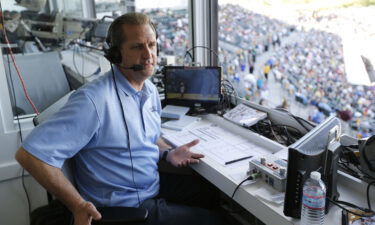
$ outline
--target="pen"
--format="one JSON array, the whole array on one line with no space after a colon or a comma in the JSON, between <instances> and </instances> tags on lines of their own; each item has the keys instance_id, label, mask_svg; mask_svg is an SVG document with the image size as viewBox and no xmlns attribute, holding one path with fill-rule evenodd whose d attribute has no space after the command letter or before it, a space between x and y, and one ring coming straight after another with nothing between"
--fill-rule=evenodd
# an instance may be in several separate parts
<instances>
[{"instance_id":1,"label":"pen","mask_svg":"<svg viewBox=\"0 0 375 225\"><path fill-rule=\"evenodd\" d=\"M254 157L252 156L247 156L245 157L244 157L237 159L226 162L225 161L225 165L227 165L237 162L247 159Z\"/></svg>"}]
</instances>

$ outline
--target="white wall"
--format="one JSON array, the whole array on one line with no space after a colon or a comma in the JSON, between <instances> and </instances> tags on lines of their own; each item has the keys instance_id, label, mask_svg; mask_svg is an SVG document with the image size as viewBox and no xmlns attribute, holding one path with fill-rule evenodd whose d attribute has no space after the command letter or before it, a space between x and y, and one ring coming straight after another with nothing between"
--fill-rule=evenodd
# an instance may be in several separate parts
<instances>
[{"instance_id":1,"label":"white wall","mask_svg":"<svg viewBox=\"0 0 375 225\"><path fill-rule=\"evenodd\" d=\"M25 193L22 187L22 180L20 176L22 172L21 168L14 158L15 153L21 144L20 139L20 134L17 123L14 122L11 107L9 93L1 50L0 48L0 132L0 213L0 225L25 225L29 224L28 209L26 197ZM25 179L25 183L30 197L32 209L36 208L46 203L46 191L30 177L26 175ZM33 128L32 119L21 119L21 125L22 135L24 139Z\"/></svg>"}]
</instances>

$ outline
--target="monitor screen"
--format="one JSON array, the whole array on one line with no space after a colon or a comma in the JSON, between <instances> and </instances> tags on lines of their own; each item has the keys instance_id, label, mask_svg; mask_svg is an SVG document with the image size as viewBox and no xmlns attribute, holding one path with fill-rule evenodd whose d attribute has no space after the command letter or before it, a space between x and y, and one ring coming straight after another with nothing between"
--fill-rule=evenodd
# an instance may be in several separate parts
<instances>
[{"instance_id":1,"label":"monitor screen","mask_svg":"<svg viewBox=\"0 0 375 225\"><path fill-rule=\"evenodd\" d=\"M165 69L165 78L164 82L165 86L165 100L167 104L189 105L190 106L196 103L209 104L216 104L219 102L221 95L221 67L188 67L166 66Z\"/></svg>"},{"instance_id":2,"label":"monitor screen","mask_svg":"<svg viewBox=\"0 0 375 225\"><path fill-rule=\"evenodd\" d=\"M112 22L108 21L101 21L97 23L94 29L94 33L93 36L97 38L99 38L103 40L107 37L107 33L110 25Z\"/></svg>"}]
</instances>

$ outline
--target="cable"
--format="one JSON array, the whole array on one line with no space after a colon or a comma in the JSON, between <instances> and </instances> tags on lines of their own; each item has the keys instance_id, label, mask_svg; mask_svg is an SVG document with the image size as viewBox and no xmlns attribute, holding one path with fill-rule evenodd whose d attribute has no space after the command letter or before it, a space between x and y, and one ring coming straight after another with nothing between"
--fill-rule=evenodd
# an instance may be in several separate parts
<instances>
[{"instance_id":1,"label":"cable","mask_svg":"<svg viewBox=\"0 0 375 225\"><path fill-rule=\"evenodd\" d=\"M350 172L350 175L355 177L361 180L362 180L361 176L357 174L359 173L358 172L353 170L353 169L349 167L349 166L342 162L339 162L340 169L341 168L347 171L344 172Z\"/></svg>"},{"instance_id":2,"label":"cable","mask_svg":"<svg viewBox=\"0 0 375 225\"><path fill-rule=\"evenodd\" d=\"M20 136L20 142L23 143L23 136L21 127L20 122L19 116L17 110L17 101L15 95L13 79L11 73L10 66L9 55L7 54L8 63L8 67L10 74L10 76L11 88L14 100L14 105L16 112L17 125L18 125ZM29 195L24 181L25 177L25 170L26 169L22 168L22 172L21 179L22 186L26 196L28 208L29 218L31 214L31 203Z\"/></svg>"},{"instance_id":3,"label":"cable","mask_svg":"<svg viewBox=\"0 0 375 225\"><path fill-rule=\"evenodd\" d=\"M193 46L193 47L187 50L184 56L184 60L189 53L190 58L193 60L193 58L191 54L190 55L190 51L196 48L203 48L208 50L212 53L214 53L217 58L217 59L219 63L219 55L216 53L218 52L216 52L210 48L205 46Z\"/></svg>"},{"instance_id":4,"label":"cable","mask_svg":"<svg viewBox=\"0 0 375 225\"><path fill-rule=\"evenodd\" d=\"M340 166L345 167L346 170L351 173L351 175L361 180L365 181L367 181L362 178L372 179L370 180L375 180L375 177L374 177L361 169L359 164L360 164L359 160L357 159L352 150L348 149L350 148L354 148L357 149L358 147L358 145L351 145L349 146L342 146L342 153L339 159L340 161ZM355 171L352 167L351 169L350 165L354 166L358 171ZM344 160L345 158L345 162Z\"/></svg>"},{"instance_id":5,"label":"cable","mask_svg":"<svg viewBox=\"0 0 375 225\"><path fill-rule=\"evenodd\" d=\"M231 96L235 96L237 95L235 90L231 82L226 79L224 79L221 84L221 88L223 92L223 97L221 101L221 105L224 113L227 109L230 109L231 101ZM236 104L237 102L237 97L236 99Z\"/></svg>"},{"instance_id":6,"label":"cable","mask_svg":"<svg viewBox=\"0 0 375 225\"><path fill-rule=\"evenodd\" d=\"M231 197L233 199L236 192L241 185L245 182L249 180L250 180L254 179L250 176L249 177L240 182L235 189Z\"/></svg>"},{"instance_id":7,"label":"cable","mask_svg":"<svg viewBox=\"0 0 375 225\"><path fill-rule=\"evenodd\" d=\"M23 136L21 127L20 122L19 116L17 110L17 100L16 98L14 85L10 64L9 54L6 54L7 58L8 67L10 80L11 85L11 89L13 97L14 103L15 112L20 135L20 141L22 144L23 140ZM26 169L22 168L22 173L21 178L22 186L24 190L26 196L28 208L29 217L30 219L31 211L31 203L28 192L27 191L24 180L24 174L25 170ZM0 10L2 17L2 21L4 21L3 12L1 2L0 3ZM6 37L5 30L6 29L4 25L5 24L2 24L4 32L4 36ZM7 41L9 48L9 41ZM10 49L9 49L10 51L12 50Z\"/></svg>"},{"instance_id":8,"label":"cable","mask_svg":"<svg viewBox=\"0 0 375 225\"><path fill-rule=\"evenodd\" d=\"M244 126L243 124L243 127L252 131L268 138L274 140L280 144L286 146L288 146L303 136L303 135L300 130L294 127L286 125L277 124L273 124L271 120L267 119L264 119L251 126ZM282 140L279 139L281 138Z\"/></svg>"},{"instance_id":9,"label":"cable","mask_svg":"<svg viewBox=\"0 0 375 225\"><path fill-rule=\"evenodd\" d=\"M280 143L281 142L277 136L272 126L271 126L271 124L270 124L270 128L273 135L277 141L278 142ZM270 122L271 123L271 122Z\"/></svg>"},{"instance_id":10,"label":"cable","mask_svg":"<svg viewBox=\"0 0 375 225\"><path fill-rule=\"evenodd\" d=\"M113 78L113 82L114 82L116 94L121 108L122 116L127 134L127 147L128 147L131 164L132 176L133 183L135 187L137 195L138 203L138 207L141 207L139 194L138 188L135 182L134 174L134 170L133 163L131 147L130 142L130 136L129 131L126 120L123 106L118 92L117 82L116 81L112 63L110 64Z\"/></svg>"},{"instance_id":11,"label":"cable","mask_svg":"<svg viewBox=\"0 0 375 225\"><path fill-rule=\"evenodd\" d=\"M87 45L84 44L76 41L77 40L73 40L72 43L73 43L86 48L99 51L102 52L103 52L103 49Z\"/></svg>"},{"instance_id":12,"label":"cable","mask_svg":"<svg viewBox=\"0 0 375 225\"><path fill-rule=\"evenodd\" d=\"M282 111L287 113L287 114L293 118L308 132L311 130L309 129L305 126L306 125L302 123L301 120L306 123L313 127L315 127L315 125L308 121L300 117L296 116L292 114L287 110L283 108L276 108L276 110Z\"/></svg>"},{"instance_id":13,"label":"cable","mask_svg":"<svg viewBox=\"0 0 375 225\"><path fill-rule=\"evenodd\" d=\"M290 140L291 138L287 129L284 127L284 129L287 135L287 139L288 143L290 143L291 145L292 141Z\"/></svg>"},{"instance_id":14,"label":"cable","mask_svg":"<svg viewBox=\"0 0 375 225\"><path fill-rule=\"evenodd\" d=\"M81 75L82 73L82 78L83 84L85 84L84 69L85 62L85 58L81 51L81 49L79 49L79 53L81 54L82 62L82 71ZM81 37L85 31L85 29L83 29L80 33L78 38L80 41Z\"/></svg>"},{"instance_id":15,"label":"cable","mask_svg":"<svg viewBox=\"0 0 375 225\"><path fill-rule=\"evenodd\" d=\"M76 63L76 59L75 54L76 56L76 51L78 51L76 48L75 44L73 47L73 64L78 76L81 76L82 78L82 84L86 83L84 82L84 78L83 74L81 75L78 68Z\"/></svg>"},{"instance_id":16,"label":"cable","mask_svg":"<svg viewBox=\"0 0 375 225\"><path fill-rule=\"evenodd\" d=\"M83 83L84 85L85 83L84 70L85 62L85 58L81 51L81 50L80 48L80 52L82 59L82 74L81 72L83 79L82 77Z\"/></svg>"},{"instance_id":17,"label":"cable","mask_svg":"<svg viewBox=\"0 0 375 225\"><path fill-rule=\"evenodd\" d=\"M186 55L187 53L193 62L193 57L191 53L187 51ZM184 56L184 58L185 58L185 57Z\"/></svg>"},{"instance_id":18,"label":"cable","mask_svg":"<svg viewBox=\"0 0 375 225\"><path fill-rule=\"evenodd\" d=\"M311 130L307 128L301 121L302 120L304 122L308 123L310 126L315 127L315 125L314 125L308 121L300 117L293 115L291 116L308 132Z\"/></svg>"},{"instance_id":19,"label":"cable","mask_svg":"<svg viewBox=\"0 0 375 225\"><path fill-rule=\"evenodd\" d=\"M27 191L26 186L24 181L25 179L25 170L26 169L22 168L22 177L21 175L22 186L24 190L27 200L28 206L29 217L30 219L31 211L31 203L28 192Z\"/></svg>"},{"instance_id":20,"label":"cable","mask_svg":"<svg viewBox=\"0 0 375 225\"><path fill-rule=\"evenodd\" d=\"M84 59L85 61L83 54L81 54L82 64L82 73L80 73L76 63L76 54L81 52L79 48L79 46L81 46L91 49L94 49L99 50L99 49L89 46L79 43L79 41L76 41L81 39L81 37L85 31L85 29L83 29L80 33L78 37L70 42L69 43L69 44L73 43L73 65L77 73L77 75L82 77L82 84L85 84L84 69ZM76 46L77 44L78 46Z\"/></svg>"},{"instance_id":21,"label":"cable","mask_svg":"<svg viewBox=\"0 0 375 225\"><path fill-rule=\"evenodd\" d=\"M236 106L237 104L237 97L239 96L235 88L234 87L233 83L227 79L224 79L223 82L224 87L228 87L231 89L231 93L232 95L234 92L236 100Z\"/></svg>"},{"instance_id":22,"label":"cable","mask_svg":"<svg viewBox=\"0 0 375 225\"><path fill-rule=\"evenodd\" d=\"M231 197L233 199L236 192L241 185L245 182L251 180L253 180L259 177L260 175L260 173L254 173L252 174L248 177L239 183L235 189Z\"/></svg>"},{"instance_id":23,"label":"cable","mask_svg":"<svg viewBox=\"0 0 375 225\"><path fill-rule=\"evenodd\" d=\"M10 79L11 86L11 90L13 95L15 112L17 121L17 123L20 135L20 141L22 144L23 140L23 136L21 127L20 122L19 116L17 110L17 100L15 96L15 93L13 80L10 68L10 64L9 55L7 54L8 67ZM31 203L29 195L24 181L25 175L24 176L25 170L26 169L22 168L22 172L21 179L22 186L26 196L28 208L29 216L30 218L31 212Z\"/></svg>"},{"instance_id":24,"label":"cable","mask_svg":"<svg viewBox=\"0 0 375 225\"><path fill-rule=\"evenodd\" d=\"M375 212L371 210L356 206L356 205L347 202L341 201L335 201L327 197L326 199L333 204L337 206L343 210L354 215L361 217L373 217L375 214ZM371 213L370 215L360 214L352 211L340 205L341 204L343 204L348 206L354 208L358 209L366 213Z\"/></svg>"},{"instance_id":25,"label":"cable","mask_svg":"<svg viewBox=\"0 0 375 225\"><path fill-rule=\"evenodd\" d=\"M356 165L355 166L363 175L363 176L368 178L371 179L375 180L375 176L374 178L372 175L370 175L364 171L360 168L358 167L360 166Z\"/></svg>"},{"instance_id":26,"label":"cable","mask_svg":"<svg viewBox=\"0 0 375 225\"><path fill-rule=\"evenodd\" d=\"M294 116L297 118L295 119L301 120L313 127L317 126L316 125L305 119L298 116Z\"/></svg>"},{"instance_id":27,"label":"cable","mask_svg":"<svg viewBox=\"0 0 375 225\"><path fill-rule=\"evenodd\" d=\"M286 128L290 129L294 129L295 133L296 131L302 138L303 135L300 131L300 130L295 127L294 127L287 125L272 124L272 126L277 127Z\"/></svg>"}]
</instances>

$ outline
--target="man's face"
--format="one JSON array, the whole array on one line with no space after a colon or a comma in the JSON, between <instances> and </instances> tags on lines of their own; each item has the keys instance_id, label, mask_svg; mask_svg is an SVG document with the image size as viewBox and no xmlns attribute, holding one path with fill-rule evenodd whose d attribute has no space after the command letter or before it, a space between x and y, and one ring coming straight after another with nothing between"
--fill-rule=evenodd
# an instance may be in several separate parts
<instances>
[{"instance_id":1,"label":"man's face","mask_svg":"<svg viewBox=\"0 0 375 225\"><path fill-rule=\"evenodd\" d=\"M140 71L135 71L129 70L125 71L134 79L139 80L145 80L153 74L154 70L157 60L157 50L156 35L154 31L149 24L139 25L132 25L126 24L122 26L122 27L126 40L121 46L120 50L121 52L122 60L121 64L125 67L130 67L136 64L140 64L144 66L144 70Z\"/></svg>"}]
</instances>

